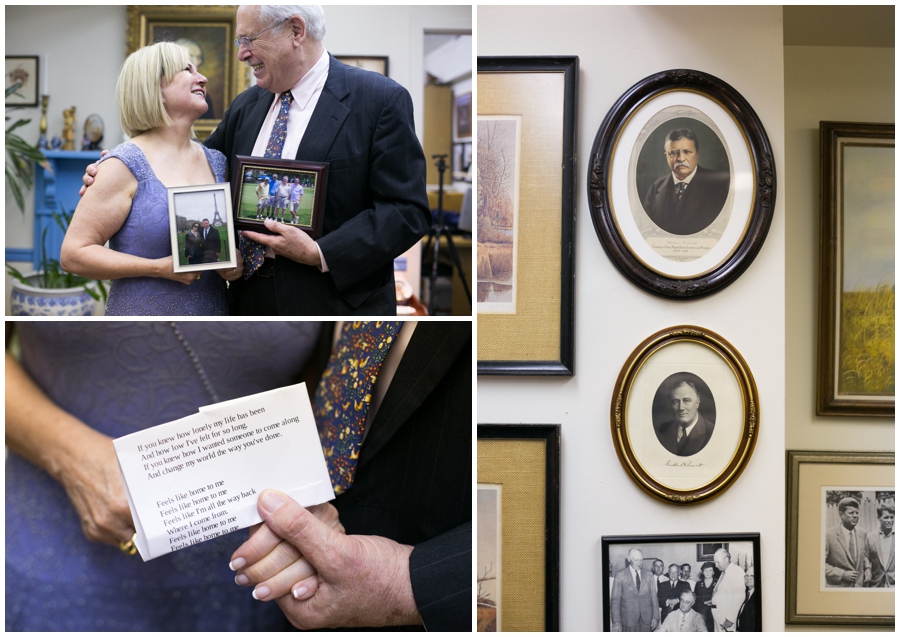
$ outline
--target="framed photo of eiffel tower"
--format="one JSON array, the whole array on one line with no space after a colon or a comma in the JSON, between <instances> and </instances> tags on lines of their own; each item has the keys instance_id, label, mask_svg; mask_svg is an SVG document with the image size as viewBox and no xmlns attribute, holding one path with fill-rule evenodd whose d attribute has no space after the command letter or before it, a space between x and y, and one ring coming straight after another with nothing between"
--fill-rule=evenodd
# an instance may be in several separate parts
<instances>
[{"instance_id":1,"label":"framed photo of eiffel tower","mask_svg":"<svg viewBox=\"0 0 900 637\"><path fill-rule=\"evenodd\" d=\"M187 272L236 268L238 250L232 212L230 184L226 183L168 188L170 231L174 272Z\"/></svg>"}]
</instances>

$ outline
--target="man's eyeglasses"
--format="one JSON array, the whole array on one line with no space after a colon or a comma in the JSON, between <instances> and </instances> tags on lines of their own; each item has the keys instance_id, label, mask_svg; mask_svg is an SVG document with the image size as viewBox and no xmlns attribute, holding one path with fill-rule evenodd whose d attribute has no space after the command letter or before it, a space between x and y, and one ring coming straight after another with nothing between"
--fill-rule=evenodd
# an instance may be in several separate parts
<instances>
[{"instance_id":1,"label":"man's eyeglasses","mask_svg":"<svg viewBox=\"0 0 900 637\"><path fill-rule=\"evenodd\" d=\"M673 150L671 151L667 151L666 154L669 157L673 159L678 158L680 154L684 154L688 158L695 153L691 150Z\"/></svg>"},{"instance_id":2,"label":"man's eyeglasses","mask_svg":"<svg viewBox=\"0 0 900 637\"><path fill-rule=\"evenodd\" d=\"M280 25L289 18L285 18L285 19L269 27L252 36L243 36L239 38L234 40L235 44L240 48L242 46L247 47L248 49L252 48L252 43L257 39L264 33Z\"/></svg>"}]
</instances>

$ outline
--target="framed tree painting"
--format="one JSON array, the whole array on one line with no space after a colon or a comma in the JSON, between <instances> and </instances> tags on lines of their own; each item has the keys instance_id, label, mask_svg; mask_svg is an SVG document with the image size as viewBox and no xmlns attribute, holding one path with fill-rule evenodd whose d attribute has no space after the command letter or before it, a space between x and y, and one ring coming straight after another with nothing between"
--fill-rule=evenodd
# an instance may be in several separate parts
<instances>
[{"instance_id":1,"label":"framed tree painting","mask_svg":"<svg viewBox=\"0 0 900 637\"><path fill-rule=\"evenodd\" d=\"M477 264L478 374L514 375L570 375L574 373L574 308L575 158L578 57L478 57L477 140Z\"/></svg>"},{"instance_id":2,"label":"framed tree painting","mask_svg":"<svg viewBox=\"0 0 900 637\"><path fill-rule=\"evenodd\" d=\"M130 54L141 47L161 41L169 41L184 45L188 50L192 61L200 73L208 78L207 95L208 110L193 126L199 139L204 139L212 132L221 120L226 109L237 95L249 86L248 66L238 60L237 53L235 25L237 6L171 6L131 5L127 8L126 54Z\"/></svg>"},{"instance_id":3,"label":"framed tree painting","mask_svg":"<svg viewBox=\"0 0 900 637\"><path fill-rule=\"evenodd\" d=\"M478 632L518 631L541 632L559 632L559 529L560 425L492 425L478 424L477 554L476 558L477 628Z\"/></svg>"},{"instance_id":4,"label":"framed tree painting","mask_svg":"<svg viewBox=\"0 0 900 637\"><path fill-rule=\"evenodd\" d=\"M752 107L740 93L719 78L695 70L675 69L648 76L627 90L612 107L598 130L590 157L588 189L591 216L601 244L616 267L631 282L654 295L681 300L711 295L730 284L745 271L761 249L773 217L776 189L775 161L765 129Z\"/></svg>"},{"instance_id":5,"label":"framed tree painting","mask_svg":"<svg viewBox=\"0 0 900 637\"><path fill-rule=\"evenodd\" d=\"M817 411L818 415L894 417L895 412L895 192L894 125L835 122L820 122L821 181L821 219Z\"/></svg>"}]
</instances>

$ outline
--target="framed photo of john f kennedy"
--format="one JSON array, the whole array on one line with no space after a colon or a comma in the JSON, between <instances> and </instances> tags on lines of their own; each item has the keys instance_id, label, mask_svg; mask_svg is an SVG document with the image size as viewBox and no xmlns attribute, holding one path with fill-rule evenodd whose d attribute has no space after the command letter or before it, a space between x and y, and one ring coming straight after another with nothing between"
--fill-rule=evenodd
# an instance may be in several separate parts
<instances>
[{"instance_id":1,"label":"framed photo of john f kennedy","mask_svg":"<svg viewBox=\"0 0 900 637\"><path fill-rule=\"evenodd\" d=\"M235 224L237 228L272 234L265 226L266 218L299 228L315 239L321 236L327 185L328 163L277 159L268 159L238 155L235 159L232 175Z\"/></svg>"},{"instance_id":2,"label":"framed photo of john f kennedy","mask_svg":"<svg viewBox=\"0 0 900 637\"><path fill-rule=\"evenodd\" d=\"M775 163L767 135L753 108L736 90L718 78L698 71L680 69L660 72L642 80L626 91L609 111L599 129L591 153L588 182L590 208L594 226L603 247L617 268L633 283L655 295L682 300L710 295L729 285L750 265L764 242L772 218L776 188Z\"/></svg>"},{"instance_id":3,"label":"framed photo of john f kennedy","mask_svg":"<svg viewBox=\"0 0 900 637\"><path fill-rule=\"evenodd\" d=\"M226 109L238 94L249 86L249 67L238 60L235 29L237 5L227 6L194 5L176 6L130 5L126 11L126 55L146 45L162 41L169 41L184 45L188 50L192 61L200 73L208 78L207 97L208 111L194 124L194 131L201 140L211 134L222 118Z\"/></svg>"},{"instance_id":4,"label":"framed photo of john f kennedy","mask_svg":"<svg viewBox=\"0 0 900 637\"><path fill-rule=\"evenodd\" d=\"M894 531L895 507L894 453L792 451L787 452L787 484L786 623L802 625L893 626L895 602L895 548Z\"/></svg>"},{"instance_id":5,"label":"framed photo of john f kennedy","mask_svg":"<svg viewBox=\"0 0 900 637\"><path fill-rule=\"evenodd\" d=\"M208 185L172 187L167 189L169 207L170 237L175 272L198 272L236 268L239 249L236 245L234 225L232 217L230 184L226 182Z\"/></svg>"},{"instance_id":6,"label":"framed photo of john f kennedy","mask_svg":"<svg viewBox=\"0 0 900 637\"><path fill-rule=\"evenodd\" d=\"M603 632L649 632L653 630L664 632L762 632L762 581L760 563L760 535L756 533L724 533L720 534L687 535L607 536L601 538L601 555L604 593Z\"/></svg>"},{"instance_id":7,"label":"framed photo of john f kennedy","mask_svg":"<svg viewBox=\"0 0 900 637\"><path fill-rule=\"evenodd\" d=\"M688 325L669 328L656 333L639 345L625 363L616 382L611 409L611 432L618 457L629 476L646 492L657 499L674 504L695 504L718 496L736 480L749 462L759 431L759 399L754 379L744 359L728 341L708 329Z\"/></svg>"}]
</instances>

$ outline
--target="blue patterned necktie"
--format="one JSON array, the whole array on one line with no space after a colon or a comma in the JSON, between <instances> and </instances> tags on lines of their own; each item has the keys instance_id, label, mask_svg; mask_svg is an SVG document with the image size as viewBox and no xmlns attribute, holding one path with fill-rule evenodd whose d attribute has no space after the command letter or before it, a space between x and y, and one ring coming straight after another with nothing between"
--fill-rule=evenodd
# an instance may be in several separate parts
<instances>
[{"instance_id":1,"label":"blue patterned necktie","mask_svg":"<svg viewBox=\"0 0 900 637\"><path fill-rule=\"evenodd\" d=\"M677 185L678 188L677 193L677 197L680 201L682 197L686 188L687 183L686 185L684 182L679 182Z\"/></svg>"},{"instance_id":2,"label":"blue patterned necktie","mask_svg":"<svg viewBox=\"0 0 900 637\"><path fill-rule=\"evenodd\" d=\"M293 98L290 90L282 93L280 108L264 153L264 158L281 158L287 133L290 106ZM265 256L265 247L254 241L246 239L242 235L240 239L240 249L244 263L243 279L247 280L263 264Z\"/></svg>"},{"instance_id":3,"label":"blue patterned necktie","mask_svg":"<svg viewBox=\"0 0 900 637\"><path fill-rule=\"evenodd\" d=\"M313 409L335 494L341 494L352 486L356 467L364 435L367 414L372 398L372 389L377 379L380 368L403 323L399 321L387 322L357 321L344 323L341 333L315 394Z\"/></svg>"}]
</instances>

